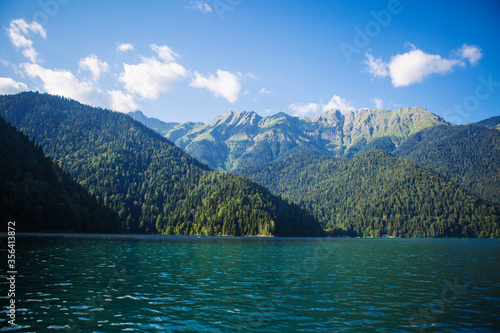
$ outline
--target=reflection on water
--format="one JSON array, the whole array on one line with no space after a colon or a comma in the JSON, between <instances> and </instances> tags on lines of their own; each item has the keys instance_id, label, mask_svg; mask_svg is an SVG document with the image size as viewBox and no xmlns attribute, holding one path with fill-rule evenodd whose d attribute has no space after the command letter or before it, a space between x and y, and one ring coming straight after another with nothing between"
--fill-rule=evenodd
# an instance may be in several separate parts
<instances>
[{"instance_id":1,"label":"reflection on water","mask_svg":"<svg viewBox=\"0 0 500 333\"><path fill-rule=\"evenodd\" d=\"M20 325L16 331L31 332L53 331L74 332L149 332L153 331L182 332L468 332L500 332L500 240L420 239L320 239L180 237L146 236L89 237L74 235L39 237L17 236L16 322ZM9 330L5 307L0 320L1 331ZM1 281L6 285L6 272L2 271ZM2 246L2 257L6 259L6 247Z\"/></svg>"}]
</instances>

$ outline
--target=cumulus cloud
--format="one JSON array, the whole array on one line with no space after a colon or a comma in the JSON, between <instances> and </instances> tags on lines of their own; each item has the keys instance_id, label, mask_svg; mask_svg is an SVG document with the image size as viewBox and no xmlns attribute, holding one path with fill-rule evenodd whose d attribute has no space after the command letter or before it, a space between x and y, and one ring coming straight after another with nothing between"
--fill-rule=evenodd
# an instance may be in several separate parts
<instances>
[{"instance_id":1,"label":"cumulus cloud","mask_svg":"<svg viewBox=\"0 0 500 333\"><path fill-rule=\"evenodd\" d=\"M89 70L92 74L95 81L99 79L101 73L109 71L109 66L106 62L102 61L99 60L95 54L80 60L79 65L79 69L84 70Z\"/></svg>"},{"instance_id":2,"label":"cumulus cloud","mask_svg":"<svg viewBox=\"0 0 500 333\"><path fill-rule=\"evenodd\" d=\"M429 54L408 43L411 51L393 56L387 64L381 59L376 59L368 52L365 54L368 59L363 62L367 67L367 71L376 77L384 77L391 76L393 87L400 87L422 82L429 76L433 74L439 74L443 75L452 72L456 66L466 67L466 61L475 66L482 56L482 51L476 46L470 46L465 44L459 49L452 52L453 56L449 58L444 58L437 54Z\"/></svg>"},{"instance_id":3,"label":"cumulus cloud","mask_svg":"<svg viewBox=\"0 0 500 333\"><path fill-rule=\"evenodd\" d=\"M53 70L44 68L37 64L31 64L27 63L21 65L27 75L33 78L39 78L42 82L44 90L51 94L61 95L67 97L72 98L84 103L94 105L99 105L100 102L96 96L99 91L90 82L80 82L70 71L57 69Z\"/></svg>"},{"instance_id":4,"label":"cumulus cloud","mask_svg":"<svg viewBox=\"0 0 500 333\"><path fill-rule=\"evenodd\" d=\"M25 37L30 33L38 34L46 40L46 32L44 28L38 23L34 21L30 23L25 22L23 19L17 19L11 21L8 29L7 30L8 35L15 47L22 49L23 55L27 58L33 63L37 62L37 58L38 54L33 47L33 41Z\"/></svg>"},{"instance_id":5,"label":"cumulus cloud","mask_svg":"<svg viewBox=\"0 0 500 333\"><path fill-rule=\"evenodd\" d=\"M227 99L231 103L236 102L241 89L241 84L240 84L238 75L233 74L227 71L222 70L218 69L216 75L217 76L212 75L204 76L197 72L194 73L194 78L189 85L196 88L202 88L206 89L210 91L216 96L221 96Z\"/></svg>"},{"instance_id":6,"label":"cumulus cloud","mask_svg":"<svg viewBox=\"0 0 500 333\"><path fill-rule=\"evenodd\" d=\"M476 65L478 62L482 57L482 52L480 48L476 46L475 45L471 46L464 44L463 44L462 48L458 50L459 57L462 59L467 59L471 65Z\"/></svg>"},{"instance_id":7,"label":"cumulus cloud","mask_svg":"<svg viewBox=\"0 0 500 333\"><path fill-rule=\"evenodd\" d=\"M135 111L139 109L139 105L135 102L133 96L129 94L126 94L121 91L116 90L108 91L110 99L109 105L112 110L123 112L128 112Z\"/></svg>"},{"instance_id":8,"label":"cumulus cloud","mask_svg":"<svg viewBox=\"0 0 500 333\"><path fill-rule=\"evenodd\" d=\"M134 50L134 46L132 44L126 43L122 43L118 44L116 51L120 53L129 51L133 51Z\"/></svg>"},{"instance_id":9,"label":"cumulus cloud","mask_svg":"<svg viewBox=\"0 0 500 333\"><path fill-rule=\"evenodd\" d=\"M371 100L375 105L377 109L382 109L383 107L383 100L380 98L372 98Z\"/></svg>"},{"instance_id":10,"label":"cumulus cloud","mask_svg":"<svg viewBox=\"0 0 500 333\"><path fill-rule=\"evenodd\" d=\"M184 67L177 63L173 62L177 55L169 48L165 46L161 47L153 44L151 46L152 50L156 52L162 61L157 60L155 57L149 58L143 58L141 63L134 65L124 64L124 70L120 75L119 79L124 85L126 90L130 93L136 94L142 98L153 100L157 98L160 92L168 91L172 86L174 82L187 75L187 71Z\"/></svg>"},{"instance_id":11,"label":"cumulus cloud","mask_svg":"<svg viewBox=\"0 0 500 333\"><path fill-rule=\"evenodd\" d=\"M324 112L332 110L338 110L342 112L343 113L353 112L356 110L351 101L347 101L343 98L337 95L334 95L328 103L321 108Z\"/></svg>"},{"instance_id":12,"label":"cumulus cloud","mask_svg":"<svg viewBox=\"0 0 500 333\"><path fill-rule=\"evenodd\" d=\"M94 106L105 107L122 112L127 112L136 110L140 107L134 101L132 96L119 91L114 91L105 92L98 88L91 82L79 81L70 71L57 69L55 70L44 68L37 64L25 63L20 66L27 75L33 78L37 78L41 80L44 90L50 94L59 95L74 99L86 104Z\"/></svg>"},{"instance_id":13,"label":"cumulus cloud","mask_svg":"<svg viewBox=\"0 0 500 333\"><path fill-rule=\"evenodd\" d=\"M19 82L16 81L11 78L4 77L0 77L0 94L14 94L19 92L28 90L28 88L26 84Z\"/></svg>"},{"instance_id":14,"label":"cumulus cloud","mask_svg":"<svg viewBox=\"0 0 500 333\"><path fill-rule=\"evenodd\" d=\"M193 9L201 11L203 13L210 13L213 11L211 7L208 3L205 2L200 0L195 0L197 1L191 1L188 3L190 4L184 7L188 9Z\"/></svg>"},{"instance_id":15,"label":"cumulus cloud","mask_svg":"<svg viewBox=\"0 0 500 333\"><path fill-rule=\"evenodd\" d=\"M304 104L294 103L295 104L291 104L288 108L292 111L293 111L293 115L296 116L302 117L307 115L316 113L320 109L320 105L315 103Z\"/></svg>"}]
</instances>

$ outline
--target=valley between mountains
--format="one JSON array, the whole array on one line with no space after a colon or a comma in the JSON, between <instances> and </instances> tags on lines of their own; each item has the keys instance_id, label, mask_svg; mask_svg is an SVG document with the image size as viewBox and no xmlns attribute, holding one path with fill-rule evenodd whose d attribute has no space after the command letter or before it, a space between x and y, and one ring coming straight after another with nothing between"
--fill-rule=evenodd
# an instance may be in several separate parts
<instances>
[{"instance_id":1,"label":"valley between mountains","mask_svg":"<svg viewBox=\"0 0 500 333\"><path fill-rule=\"evenodd\" d=\"M72 100L46 94L26 92L15 95L0 96L1 144L4 158L0 171L2 219L17 219L21 230L92 232L123 232L156 234L259 236L310 236L407 237L500 237L500 121L497 116L476 124L454 125L422 108L404 108L392 111L375 109L344 114L334 110L312 117L298 118L282 113L263 118L254 112L229 112L208 123L169 123L147 117L140 112L124 114L87 106Z\"/></svg>"}]
</instances>

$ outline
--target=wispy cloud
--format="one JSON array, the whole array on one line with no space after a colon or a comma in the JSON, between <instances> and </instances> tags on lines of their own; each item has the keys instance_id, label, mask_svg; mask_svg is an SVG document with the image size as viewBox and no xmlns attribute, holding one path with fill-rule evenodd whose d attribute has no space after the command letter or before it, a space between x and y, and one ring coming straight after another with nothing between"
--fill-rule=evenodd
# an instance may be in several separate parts
<instances>
[{"instance_id":1,"label":"wispy cloud","mask_svg":"<svg viewBox=\"0 0 500 333\"><path fill-rule=\"evenodd\" d=\"M382 109L383 107L383 100L380 98L372 98L371 100L375 105L377 109Z\"/></svg>"},{"instance_id":2,"label":"wispy cloud","mask_svg":"<svg viewBox=\"0 0 500 333\"><path fill-rule=\"evenodd\" d=\"M165 45L163 46L159 46L155 44L151 44L150 46L153 51L157 53L159 58L165 62L174 62L179 56L178 54L172 51L169 47Z\"/></svg>"},{"instance_id":3,"label":"wispy cloud","mask_svg":"<svg viewBox=\"0 0 500 333\"><path fill-rule=\"evenodd\" d=\"M22 19L15 19L10 22L10 26L7 30L8 35L15 47L19 48L23 50L22 52L24 56L34 63L37 62L37 58L38 54L33 47L33 41L25 37L30 33L38 34L46 40L46 32L44 28L38 23L34 21L28 23Z\"/></svg>"},{"instance_id":4,"label":"wispy cloud","mask_svg":"<svg viewBox=\"0 0 500 333\"><path fill-rule=\"evenodd\" d=\"M216 75L217 76L212 75L204 76L196 71L194 74L194 78L189 85L196 88L202 88L206 89L210 91L216 96L221 96L227 99L231 104L237 101L241 89L241 85L239 81L239 76L234 74L227 71L222 70L218 69Z\"/></svg>"},{"instance_id":5,"label":"wispy cloud","mask_svg":"<svg viewBox=\"0 0 500 333\"><path fill-rule=\"evenodd\" d=\"M193 9L198 10L203 13L210 13L213 11L210 5L204 1L198 0L194 1L190 1L189 3L190 4L184 7L188 9Z\"/></svg>"},{"instance_id":6,"label":"wispy cloud","mask_svg":"<svg viewBox=\"0 0 500 333\"><path fill-rule=\"evenodd\" d=\"M263 88L258 92L262 95L268 95L272 94L272 92L264 88Z\"/></svg>"},{"instance_id":7,"label":"wispy cloud","mask_svg":"<svg viewBox=\"0 0 500 333\"><path fill-rule=\"evenodd\" d=\"M356 110L352 102L345 99L337 95L333 95L329 102L327 104L315 103L302 104L298 103L291 104L287 109L291 110L293 115L301 117L306 116L311 116L316 114L321 111L325 112L333 110L338 110L343 113L352 112Z\"/></svg>"},{"instance_id":8,"label":"wispy cloud","mask_svg":"<svg viewBox=\"0 0 500 333\"><path fill-rule=\"evenodd\" d=\"M392 57L389 62L385 62L381 59L376 59L368 52L365 54L367 58L363 63L367 66L365 70L374 76L380 78L390 76L394 87L401 87L423 82L429 76L433 74L439 74L443 75L452 72L456 66L465 67L467 61L472 65L476 65L482 56L482 52L480 48L474 45L470 46L465 44L459 49L452 52L452 57L448 58L444 58L437 54L429 54L417 48L412 44L408 44L410 50L403 54L399 54Z\"/></svg>"},{"instance_id":9,"label":"wispy cloud","mask_svg":"<svg viewBox=\"0 0 500 333\"><path fill-rule=\"evenodd\" d=\"M19 82L16 81L11 78L4 77L0 77L0 94L14 94L19 92L28 90L28 88L26 84Z\"/></svg>"},{"instance_id":10,"label":"wispy cloud","mask_svg":"<svg viewBox=\"0 0 500 333\"><path fill-rule=\"evenodd\" d=\"M317 113L320 108L320 105L315 103L304 104L294 103L295 104L291 104L288 108L292 111L294 116L302 117L305 116L312 114Z\"/></svg>"}]
</instances>

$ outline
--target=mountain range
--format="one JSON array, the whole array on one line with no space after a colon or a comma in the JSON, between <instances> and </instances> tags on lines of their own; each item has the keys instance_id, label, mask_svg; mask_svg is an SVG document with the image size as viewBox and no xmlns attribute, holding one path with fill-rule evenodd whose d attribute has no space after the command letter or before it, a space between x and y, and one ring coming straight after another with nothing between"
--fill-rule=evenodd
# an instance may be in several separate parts
<instances>
[{"instance_id":1,"label":"mountain range","mask_svg":"<svg viewBox=\"0 0 500 333\"><path fill-rule=\"evenodd\" d=\"M112 210L120 218L120 228L126 232L176 234L288 236L324 236L324 230L333 235L415 237L500 237L499 217L500 189L500 133L497 119L492 118L475 125L452 125L423 108L403 108L392 111L375 109L346 113L331 111L312 117L298 118L282 113L263 118L254 112L229 112L208 123L168 123L146 116L140 111L124 114L87 106L65 98L32 92L0 96L0 116L27 135L36 149L42 149L63 173L70 175L93 201Z\"/></svg>"},{"instance_id":2,"label":"mountain range","mask_svg":"<svg viewBox=\"0 0 500 333\"><path fill-rule=\"evenodd\" d=\"M163 123L151 124L153 129L157 130L191 155L216 170L229 171L243 166L271 162L292 152L299 147L306 147L322 154L346 157L351 157L366 148L395 148L411 135L427 127L438 125L450 125L443 119L422 108L403 108L392 111L377 109L365 109L344 114L337 110L329 111L316 116L299 118L284 113L280 113L267 117L261 117L257 113L245 111L227 113L206 124L190 122L176 125ZM147 123L137 114L131 114L135 119Z\"/></svg>"}]
</instances>

